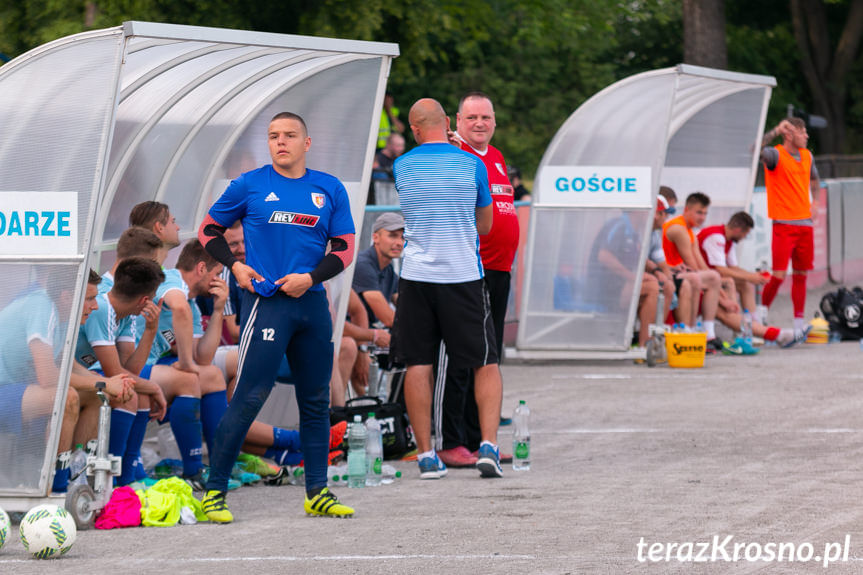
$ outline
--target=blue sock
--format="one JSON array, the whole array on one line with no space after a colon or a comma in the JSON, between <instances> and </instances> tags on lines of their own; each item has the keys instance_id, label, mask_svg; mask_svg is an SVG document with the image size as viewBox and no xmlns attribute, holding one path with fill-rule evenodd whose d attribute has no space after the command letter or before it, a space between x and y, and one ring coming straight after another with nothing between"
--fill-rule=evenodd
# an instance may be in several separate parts
<instances>
[{"instance_id":1,"label":"blue sock","mask_svg":"<svg viewBox=\"0 0 863 575\"><path fill-rule=\"evenodd\" d=\"M281 450L287 450L295 452L301 451L301 445L299 432L294 430L290 430L274 427L273 430L273 448Z\"/></svg>"},{"instance_id":2,"label":"blue sock","mask_svg":"<svg viewBox=\"0 0 863 575\"><path fill-rule=\"evenodd\" d=\"M201 399L188 396L178 396L172 401L170 419L170 424L183 460L184 475L193 476L200 472L203 466L202 461L202 429L200 417Z\"/></svg>"},{"instance_id":3,"label":"blue sock","mask_svg":"<svg viewBox=\"0 0 863 575\"><path fill-rule=\"evenodd\" d=\"M139 409L136 414L129 433L125 452L122 459L122 463L121 474L117 483L121 486L128 485L137 479L137 470L140 463L141 448L149 419L150 410L149 409Z\"/></svg>"},{"instance_id":4,"label":"blue sock","mask_svg":"<svg viewBox=\"0 0 863 575\"><path fill-rule=\"evenodd\" d=\"M284 465L297 466L303 459L303 455L301 452L284 450L271 448L268 448L265 453L265 457L272 459L279 465Z\"/></svg>"},{"instance_id":5,"label":"blue sock","mask_svg":"<svg viewBox=\"0 0 863 575\"><path fill-rule=\"evenodd\" d=\"M203 434L210 454L214 453L214 439L217 428L227 408L227 399L226 390L210 393L201 396L201 421L203 430Z\"/></svg>"},{"instance_id":6,"label":"blue sock","mask_svg":"<svg viewBox=\"0 0 863 575\"><path fill-rule=\"evenodd\" d=\"M55 473L53 481L52 492L55 493L65 493L67 490L70 477L70 470L69 466L71 455L70 450L62 453L58 454L56 462Z\"/></svg>"},{"instance_id":7,"label":"blue sock","mask_svg":"<svg viewBox=\"0 0 863 575\"><path fill-rule=\"evenodd\" d=\"M113 409L111 413L109 446L109 453L116 456L122 457L125 453L128 440L136 415L123 409Z\"/></svg>"}]
</instances>

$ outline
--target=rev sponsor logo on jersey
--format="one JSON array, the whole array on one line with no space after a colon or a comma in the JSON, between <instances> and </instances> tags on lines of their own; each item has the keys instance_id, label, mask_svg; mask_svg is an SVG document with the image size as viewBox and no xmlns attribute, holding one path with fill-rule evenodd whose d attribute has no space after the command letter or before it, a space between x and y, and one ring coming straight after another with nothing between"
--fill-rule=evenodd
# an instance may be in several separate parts
<instances>
[{"instance_id":1,"label":"rev sponsor logo on jersey","mask_svg":"<svg viewBox=\"0 0 863 575\"><path fill-rule=\"evenodd\" d=\"M324 207L325 203L325 195L321 193L311 193L311 198L315 206L320 209Z\"/></svg>"},{"instance_id":2,"label":"rev sponsor logo on jersey","mask_svg":"<svg viewBox=\"0 0 863 575\"><path fill-rule=\"evenodd\" d=\"M88 368L94 365L97 361L96 355L91 354L85 354L80 358L80 362L86 367Z\"/></svg>"},{"instance_id":3,"label":"rev sponsor logo on jersey","mask_svg":"<svg viewBox=\"0 0 863 575\"><path fill-rule=\"evenodd\" d=\"M271 192L265 199L264 201L267 202L275 201L279 201L279 197L273 192Z\"/></svg>"},{"instance_id":4,"label":"rev sponsor logo on jersey","mask_svg":"<svg viewBox=\"0 0 863 575\"><path fill-rule=\"evenodd\" d=\"M270 215L269 223L289 224L307 227L314 227L318 222L320 218L319 216L291 212L275 211Z\"/></svg>"},{"instance_id":5,"label":"rev sponsor logo on jersey","mask_svg":"<svg viewBox=\"0 0 863 575\"><path fill-rule=\"evenodd\" d=\"M175 342L175 336L173 330L169 329L165 329L160 332L161 334L167 342L169 346L173 346Z\"/></svg>"},{"instance_id":6,"label":"rev sponsor logo on jersey","mask_svg":"<svg viewBox=\"0 0 863 575\"><path fill-rule=\"evenodd\" d=\"M498 162L494 162L497 169L501 175L506 176L507 174L505 170L504 169L502 164Z\"/></svg>"},{"instance_id":7,"label":"rev sponsor logo on jersey","mask_svg":"<svg viewBox=\"0 0 863 575\"><path fill-rule=\"evenodd\" d=\"M492 195L507 195L512 196L514 192L511 185L492 184L490 190Z\"/></svg>"}]
</instances>

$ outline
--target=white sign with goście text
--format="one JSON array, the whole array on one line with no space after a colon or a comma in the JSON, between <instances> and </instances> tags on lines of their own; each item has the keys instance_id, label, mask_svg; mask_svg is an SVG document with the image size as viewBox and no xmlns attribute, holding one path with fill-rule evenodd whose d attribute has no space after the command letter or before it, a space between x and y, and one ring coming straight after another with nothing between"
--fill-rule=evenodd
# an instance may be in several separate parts
<instances>
[{"instance_id":1,"label":"white sign with go\u015bcie text","mask_svg":"<svg viewBox=\"0 0 863 575\"><path fill-rule=\"evenodd\" d=\"M0 193L0 256L56 255L61 256L77 254L78 234L78 205L76 192L34 192L9 191Z\"/></svg>"},{"instance_id":2,"label":"white sign with go\u015bcie text","mask_svg":"<svg viewBox=\"0 0 863 575\"><path fill-rule=\"evenodd\" d=\"M544 166L538 175L539 185L539 203L544 204L580 207L651 207L651 168L647 166Z\"/></svg>"}]
</instances>

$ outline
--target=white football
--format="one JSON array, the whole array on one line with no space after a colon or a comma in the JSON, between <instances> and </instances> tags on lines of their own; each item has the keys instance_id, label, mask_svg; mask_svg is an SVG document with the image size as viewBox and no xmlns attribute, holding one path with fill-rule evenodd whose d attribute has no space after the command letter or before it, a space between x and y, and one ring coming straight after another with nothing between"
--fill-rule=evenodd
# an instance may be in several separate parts
<instances>
[{"instance_id":1,"label":"white football","mask_svg":"<svg viewBox=\"0 0 863 575\"><path fill-rule=\"evenodd\" d=\"M6 541L9 535L11 527L10 519L8 515L4 510L0 508L0 548L1 550Z\"/></svg>"},{"instance_id":2,"label":"white football","mask_svg":"<svg viewBox=\"0 0 863 575\"><path fill-rule=\"evenodd\" d=\"M62 555L70 550L76 538L77 530L73 517L62 507L50 503L32 508L21 520L19 532L21 540L25 548L36 558L44 559Z\"/></svg>"}]
</instances>

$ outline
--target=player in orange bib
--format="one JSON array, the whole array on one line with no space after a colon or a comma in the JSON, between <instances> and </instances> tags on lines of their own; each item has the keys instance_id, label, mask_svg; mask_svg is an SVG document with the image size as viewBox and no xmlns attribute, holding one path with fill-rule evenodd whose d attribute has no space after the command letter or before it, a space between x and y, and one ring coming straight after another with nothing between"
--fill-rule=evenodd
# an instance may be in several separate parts
<instances>
[{"instance_id":1,"label":"player in orange bib","mask_svg":"<svg viewBox=\"0 0 863 575\"><path fill-rule=\"evenodd\" d=\"M667 263L672 269L676 281L688 280L695 292L703 291L701 307L704 328L707 333L708 349L711 353L721 352L723 348L722 341L715 335L715 321L720 293L720 277L718 272L709 268L704 261L699 250L696 238L692 230L703 225L707 215L710 198L703 193L695 192L687 197L682 215L667 221L663 226L663 249ZM694 308L691 319L684 319L688 327L693 327L698 310Z\"/></svg>"},{"instance_id":2,"label":"player in orange bib","mask_svg":"<svg viewBox=\"0 0 863 575\"><path fill-rule=\"evenodd\" d=\"M808 135L804 121L798 118L788 118L764 135L761 157L765 167L765 181L767 189L768 215L773 221L772 232L772 276L763 290L762 302L767 308L771 305L786 275L789 261L792 265L792 286L791 295L794 313L794 330L800 336L805 328L804 313L807 271L812 269L814 249L813 244L813 214L811 199L820 187L819 177L811 152L807 149ZM773 147L766 145L778 135L782 135L783 143Z\"/></svg>"}]
</instances>

